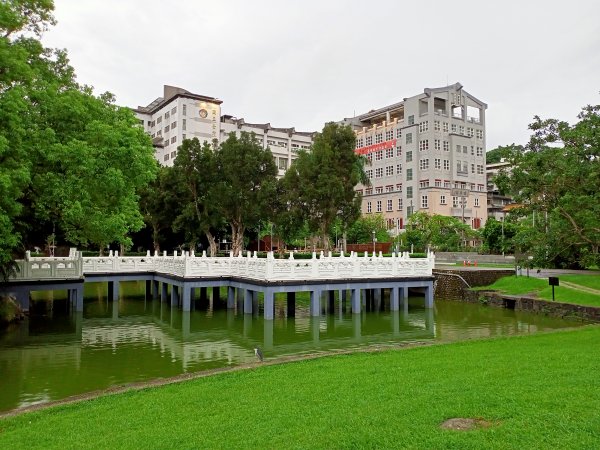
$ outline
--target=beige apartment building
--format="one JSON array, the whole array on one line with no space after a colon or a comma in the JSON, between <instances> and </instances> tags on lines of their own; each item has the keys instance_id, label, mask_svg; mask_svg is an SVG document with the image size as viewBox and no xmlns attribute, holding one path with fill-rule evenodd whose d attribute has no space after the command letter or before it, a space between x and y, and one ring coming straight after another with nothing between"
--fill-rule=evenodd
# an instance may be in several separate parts
<instances>
[{"instance_id":1,"label":"beige apartment building","mask_svg":"<svg viewBox=\"0 0 600 450\"><path fill-rule=\"evenodd\" d=\"M439 88L425 89L423 93L343 121L352 126L356 133L356 152L366 156L371 164L366 168L372 186L359 186L357 191L363 195L362 214L380 213L385 217L390 229L403 229L411 214L418 211L456 217L475 228L483 226L487 218L485 158L485 111L488 106L464 90L461 84L456 84Z\"/></svg>"},{"instance_id":2,"label":"beige apartment building","mask_svg":"<svg viewBox=\"0 0 600 450\"><path fill-rule=\"evenodd\" d=\"M312 143L314 132L298 132L293 128L276 128L268 124L256 124L248 123L242 118L238 119L230 115L222 115L221 109L222 101L216 98L192 93L182 88L165 85L163 95L146 106L138 106L134 112L147 133L152 137L155 150L155 157L161 165L172 166L177 154L178 146L186 139L198 138L202 142L224 141L232 133L240 135L242 131L254 133L265 149L270 148L279 171L279 176L283 175L300 149L308 149Z\"/></svg>"}]
</instances>

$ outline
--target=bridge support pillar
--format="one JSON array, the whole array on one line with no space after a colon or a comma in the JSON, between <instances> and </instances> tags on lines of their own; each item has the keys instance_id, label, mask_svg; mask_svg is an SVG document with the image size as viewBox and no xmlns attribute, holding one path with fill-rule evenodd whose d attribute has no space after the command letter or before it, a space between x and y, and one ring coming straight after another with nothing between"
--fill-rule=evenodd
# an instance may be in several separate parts
<instances>
[{"instance_id":1,"label":"bridge support pillar","mask_svg":"<svg viewBox=\"0 0 600 450\"><path fill-rule=\"evenodd\" d=\"M231 309L235 308L235 288L231 286L228 286L227 291L228 291L227 304L227 309Z\"/></svg>"},{"instance_id":2,"label":"bridge support pillar","mask_svg":"<svg viewBox=\"0 0 600 450\"><path fill-rule=\"evenodd\" d=\"M176 307L179 305L180 295L179 291L179 287L173 284L172 286L171 293L171 307Z\"/></svg>"},{"instance_id":3,"label":"bridge support pillar","mask_svg":"<svg viewBox=\"0 0 600 450\"><path fill-rule=\"evenodd\" d=\"M159 282L156 280L152 280L152 297L154 300L158 299L159 295Z\"/></svg>"},{"instance_id":4,"label":"bridge support pillar","mask_svg":"<svg viewBox=\"0 0 600 450\"><path fill-rule=\"evenodd\" d=\"M253 300L253 291L249 290L250 289L245 289L244 294L244 314L252 314Z\"/></svg>"},{"instance_id":5,"label":"bridge support pillar","mask_svg":"<svg viewBox=\"0 0 600 450\"><path fill-rule=\"evenodd\" d=\"M426 287L425 292L425 308L433 308L434 296L433 288L433 284L431 283Z\"/></svg>"},{"instance_id":6,"label":"bridge support pillar","mask_svg":"<svg viewBox=\"0 0 600 450\"><path fill-rule=\"evenodd\" d=\"M331 290L329 291L328 292L328 313L333 313L335 308L335 291Z\"/></svg>"},{"instance_id":7,"label":"bridge support pillar","mask_svg":"<svg viewBox=\"0 0 600 450\"><path fill-rule=\"evenodd\" d=\"M152 297L152 280L146 280L145 283L145 300L150 300Z\"/></svg>"},{"instance_id":8,"label":"bridge support pillar","mask_svg":"<svg viewBox=\"0 0 600 450\"><path fill-rule=\"evenodd\" d=\"M70 303L71 308L78 312L83 311L83 286L82 286L68 290L68 299Z\"/></svg>"},{"instance_id":9,"label":"bridge support pillar","mask_svg":"<svg viewBox=\"0 0 600 450\"><path fill-rule=\"evenodd\" d=\"M390 290L390 310L393 311L398 311L399 309L399 288L397 287L392 287Z\"/></svg>"},{"instance_id":10,"label":"bridge support pillar","mask_svg":"<svg viewBox=\"0 0 600 450\"><path fill-rule=\"evenodd\" d=\"M252 295L252 314L257 317L258 317L259 313L258 291L250 291Z\"/></svg>"},{"instance_id":11,"label":"bridge support pillar","mask_svg":"<svg viewBox=\"0 0 600 450\"><path fill-rule=\"evenodd\" d=\"M373 290L374 292L374 311L379 312L381 311L382 301L384 297L382 288L377 288Z\"/></svg>"},{"instance_id":12,"label":"bridge support pillar","mask_svg":"<svg viewBox=\"0 0 600 450\"><path fill-rule=\"evenodd\" d=\"M216 301L220 301L220 287L217 286L212 288L212 292L213 308L215 308L215 303Z\"/></svg>"},{"instance_id":13,"label":"bridge support pillar","mask_svg":"<svg viewBox=\"0 0 600 450\"><path fill-rule=\"evenodd\" d=\"M351 303L352 313L355 314L360 314L361 310L361 290L356 288L352 288L354 289L351 289Z\"/></svg>"},{"instance_id":14,"label":"bridge support pillar","mask_svg":"<svg viewBox=\"0 0 600 450\"><path fill-rule=\"evenodd\" d=\"M182 289L182 310L186 312L187 312L191 310L191 305L193 289L189 287L184 285L181 289Z\"/></svg>"},{"instance_id":15,"label":"bridge support pillar","mask_svg":"<svg viewBox=\"0 0 600 450\"><path fill-rule=\"evenodd\" d=\"M310 292L310 315L314 317L319 316L321 312L320 309L321 290L316 289Z\"/></svg>"},{"instance_id":16,"label":"bridge support pillar","mask_svg":"<svg viewBox=\"0 0 600 450\"><path fill-rule=\"evenodd\" d=\"M167 283L163 281L161 284L161 302L165 302L167 301L168 291L168 285Z\"/></svg>"},{"instance_id":17,"label":"bridge support pillar","mask_svg":"<svg viewBox=\"0 0 600 450\"><path fill-rule=\"evenodd\" d=\"M287 295L287 316L290 317L295 317L295 306L296 292L288 292Z\"/></svg>"},{"instance_id":18,"label":"bridge support pillar","mask_svg":"<svg viewBox=\"0 0 600 450\"><path fill-rule=\"evenodd\" d=\"M109 300L114 301L118 301L119 297L119 281L109 281L108 284L108 294Z\"/></svg>"},{"instance_id":19,"label":"bridge support pillar","mask_svg":"<svg viewBox=\"0 0 600 450\"><path fill-rule=\"evenodd\" d=\"M274 317L274 293L270 289L266 289L264 293L264 320L272 321Z\"/></svg>"}]
</instances>

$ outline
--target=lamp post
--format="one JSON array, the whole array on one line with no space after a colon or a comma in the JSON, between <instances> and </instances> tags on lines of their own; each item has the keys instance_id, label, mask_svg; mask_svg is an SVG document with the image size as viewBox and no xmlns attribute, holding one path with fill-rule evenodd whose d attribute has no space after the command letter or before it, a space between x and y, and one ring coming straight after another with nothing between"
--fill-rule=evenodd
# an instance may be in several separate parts
<instances>
[{"instance_id":1,"label":"lamp post","mask_svg":"<svg viewBox=\"0 0 600 450\"><path fill-rule=\"evenodd\" d=\"M374 230L372 230L372 235L373 249L373 253L375 253L375 243L376 241L375 242L376 237L375 239L376 231Z\"/></svg>"}]
</instances>

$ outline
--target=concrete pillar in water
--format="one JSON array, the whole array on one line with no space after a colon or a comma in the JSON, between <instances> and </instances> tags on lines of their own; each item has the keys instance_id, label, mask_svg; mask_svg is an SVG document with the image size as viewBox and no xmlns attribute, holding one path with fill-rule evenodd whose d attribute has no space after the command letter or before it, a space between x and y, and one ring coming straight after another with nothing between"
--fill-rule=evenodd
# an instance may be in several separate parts
<instances>
[{"instance_id":1,"label":"concrete pillar in water","mask_svg":"<svg viewBox=\"0 0 600 450\"><path fill-rule=\"evenodd\" d=\"M274 317L274 293L270 289L266 289L264 293L264 317L265 321L272 321Z\"/></svg>"},{"instance_id":2,"label":"concrete pillar in water","mask_svg":"<svg viewBox=\"0 0 600 450\"><path fill-rule=\"evenodd\" d=\"M152 280L152 298L154 299L158 299L159 295L159 281L155 280Z\"/></svg>"},{"instance_id":3,"label":"concrete pillar in water","mask_svg":"<svg viewBox=\"0 0 600 450\"><path fill-rule=\"evenodd\" d=\"M220 287L217 286L212 288L212 294L213 304L213 308L215 307L215 303L216 301L220 301Z\"/></svg>"},{"instance_id":4,"label":"concrete pillar in water","mask_svg":"<svg viewBox=\"0 0 600 450\"><path fill-rule=\"evenodd\" d=\"M398 311L399 309L399 288L397 287L394 287L390 288L390 310L393 311Z\"/></svg>"},{"instance_id":5,"label":"concrete pillar in water","mask_svg":"<svg viewBox=\"0 0 600 450\"><path fill-rule=\"evenodd\" d=\"M287 295L287 316L290 317L295 317L295 306L296 292L288 292Z\"/></svg>"},{"instance_id":6,"label":"concrete pillar in water","mask_svg":"<svg viewBox=\"0 0 600 450\"><path fill-rule=\"evenodd\" d=\"M185 339L189 338L191 326L190 325L191 312L188 310L184 310L182 314L182 337ZM190 290L188 289L184 289L184 292Z\"/></svg>"},{"instance_id":7,"label":"concrete pillar in water","mask_svg":"<svg viewBox=\"0 0 600 450\"><path fill-rule=\"evenodd\" d=\"M430 283L426 288L425 291L425 308L433 308L434 299L433 286L431 282Z\"/></svg>"},{"instance_id":8,"label":"concrete pillar in water","mask_svg":"<svg viewBox=\"0 0 600 450\"><path fill-rule=\"evenodd\" d=\"M152 297L152 280L146 280L145 283L145 300L150 300Z\"/></svg>"},{"instance_id":9,"label":"concrete pillar in water","mask_svg":"<svg viewBox=\"0 0 600 450\"><path fill-rule=\"evenodd\" d=\"M185 282L182 288L182 307L183 311L188 312L191 310L191 301L193 288L190 287L185 285Z\"/></svg>"},{"instance_id":10,"label":"concrete pillar in water","mask_svg":"<svg viewBox=\"0 0 600 450\"><path fill-rule=\"evenodd\" d=\"M177 307L179 304L180 295L179 294L179 287L173 284L171 288L171 307Z\"/></svg>"},{"instance_id":11,"label":"concrete pillar in water","mask_svg":"<svg viewBox=\"0 0 600 450\"><path fill-rule=\"evenodd\" d=\"M381 311L382 302L383 294L383 289L381 288L377 288L373 290L374 292L374 311L379 312Z\"/></svg>"},{"instance_id":12,"label":"concrete pillar in water","mask_svg":"<svg viewBox=\"0 0 600 450\"><path fill-rule=\"evenodd\" d=\"M73 295L75 296L74 301L74 309L79 312L83 311L83 284L82 284L74 289L73 290Z\"/></svg>"},{"instance_id":13,"label":"concrete pillar in water","mask_svg":"<svg viewBox=\"0 0 600 450\"><path fill-rule=\"evenodd\" d=\"M231 286L228 286L227 289L228 294L227 299L227 309L231 309L235 308L235 288Z\"/></svg>"},{"instance_id":14,"label":"concrete pillar in water","mask_svg":"<svg viewBox=\"0 0 600 450\"><path fill-rule=\"evenodd\" d=\"M244 313L247 314L252 314L253 300L253 291L247 289L245 290L244 303Z\"/></svg>"},{"instance_id":15,"label":"concrete pillar in water","mask_svg":"<svg viewBox=\"0 0 600 450\"><path fill-rule=\"evenodd\" d=\"M118 301L119 297L119 281L109 281L108 284L108 294L109 300L114 301Z\"/></svg>"},{"instance_id":16,"label":"concrete pillar in water","mask_svg":"<svg viewBox=\"0 0 600 450\"><path fill-rule=\"evenodd\" d=\"M237 306L236 306L238 313L244 312L243 311L244 307L244 290L240 288L237 288L236 291Z\"/></svg>"},{"instance_id":17,"label":"concrete pillar in water","mask_svg":"<svg viewBox=\"0 0 600 450\"><path fill-rule=\"evenodd\" d=\"M167 283L163 281L161 284L161 302L165 302L167 301L168 291L168 285Z\"/></svg>"},{"instance_id":18,"label":"concrete pillar in water","mask_svg":"<svg viewBox=\"0 0 600 450\"><path fill-rule=\"evenodd\" d=\"M361 310L361 290L357 288L353 288L352 290L351 288L351 303L352 313L355 314L360 314Z\"/></svg>"},{"instance_id":19,"label":"concrete pillar in water","mask_svg":"<svg viewBox=\"0 0 600 450\"><path fill-rule=\"evenodd\" d=\"M314 317L320 316L320 304L321 290L315 289L310 292L310 315Z\"/></svg>"}]
</instances>

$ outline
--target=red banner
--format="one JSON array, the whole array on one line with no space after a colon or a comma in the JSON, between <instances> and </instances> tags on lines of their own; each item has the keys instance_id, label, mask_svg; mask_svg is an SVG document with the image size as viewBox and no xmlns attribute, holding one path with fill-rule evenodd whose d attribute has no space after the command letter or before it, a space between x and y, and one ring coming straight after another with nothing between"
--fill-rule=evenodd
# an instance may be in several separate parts
<instances>
[{"instance_id":1,"label":"red banner","mask_svg":"<svg viewBox=\"0 0 600 450\"><path fill-rule=\"evenodd\" d=\"M363 155L371 153L375 151L384 150L395 147L397 139L393 139L385 142L364 147L355 150L356 154Z\"/></svg>"}]
</instances>

